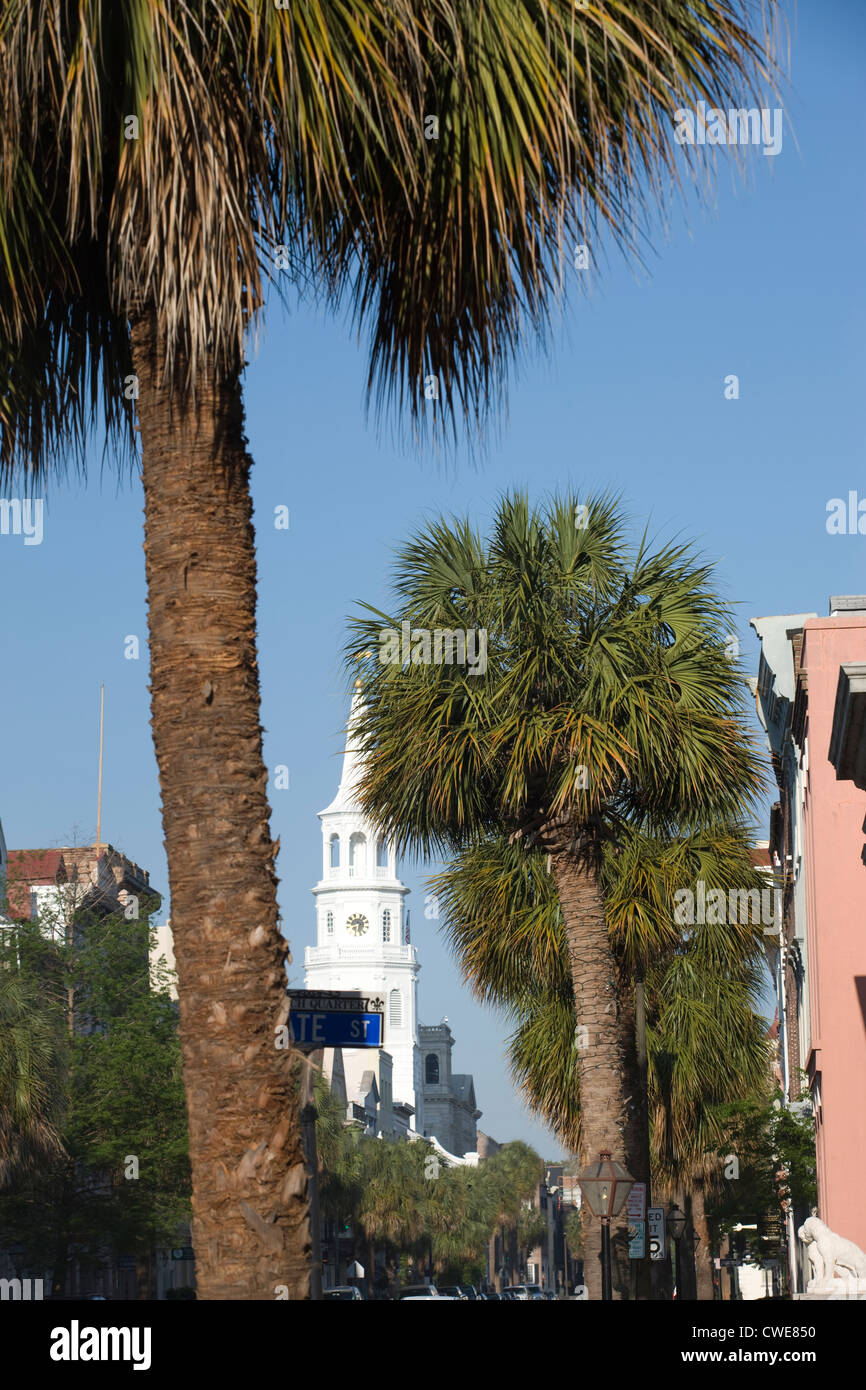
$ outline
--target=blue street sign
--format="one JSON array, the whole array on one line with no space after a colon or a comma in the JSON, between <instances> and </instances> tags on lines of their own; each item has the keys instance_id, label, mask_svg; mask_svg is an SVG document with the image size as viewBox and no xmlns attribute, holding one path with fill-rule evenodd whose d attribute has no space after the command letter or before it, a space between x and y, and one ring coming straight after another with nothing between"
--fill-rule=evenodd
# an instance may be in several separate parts
<instances>
[{"instance_id":1,"label":"blue street sign","mask_svg":"<svg viewBox=\"0 0 866 1390\"><path fill-rule=\"evenodd\" d=\"M354 1048L382 1046L382 1013L360 1013L312 1011L292 1008L289 1015L289 1026L292 1040L295 1045L311 1047L347 1047Z\"/></svg>"},{"instance_id":2,"label":"blue street sign","mask_svg":"<svg viewBox=\"0 0 866 1390\"><path fill-rule=\"evenodd\" d=\"M383 1000L378 997L370 997L355 991L312 991L290 990L289 1028L294 1045L311 1049L323 1047L378 1048L383 1045Z\"/></svg>"}]
</instances>

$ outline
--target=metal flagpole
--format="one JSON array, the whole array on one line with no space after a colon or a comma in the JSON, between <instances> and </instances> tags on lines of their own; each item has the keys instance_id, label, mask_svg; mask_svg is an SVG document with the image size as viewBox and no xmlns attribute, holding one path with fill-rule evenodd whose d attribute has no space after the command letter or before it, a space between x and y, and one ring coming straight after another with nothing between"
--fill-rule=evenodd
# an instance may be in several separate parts
<instances>
[{"instance_id":1,"label":"metal flagpole","mask_svg":"<svg viewBox=\"0 0 866 1390\"><path fill-rule=\"evenodd\" d=\"M104 715L104 682L101 686L99 747L98 776L98 799L96 841L97 854L101 843L101 813L102 791L103 749Z\"/></svg>"}]
</instances>

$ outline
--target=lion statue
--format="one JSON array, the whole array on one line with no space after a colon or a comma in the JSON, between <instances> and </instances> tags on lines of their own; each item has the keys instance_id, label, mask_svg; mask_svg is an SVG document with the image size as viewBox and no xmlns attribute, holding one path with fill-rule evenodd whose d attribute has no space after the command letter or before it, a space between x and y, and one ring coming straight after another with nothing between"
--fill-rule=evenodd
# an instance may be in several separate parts
<instances>
[{"instance_id":1,"label":"lion statue","mask_svg":"<svg viewBox=\"0 0 866 1390\"><path fill-rule=\"evenodd\" d=\"M806 1244L812 1277L811 1281L834 1278L837 1274L842 1278L846 1274L859 1279L866 1279L866 1254L851 1241L834 1233L816 1216L810 1216L798 1230L799 1239Z\"/></svg>"}]
</instances>

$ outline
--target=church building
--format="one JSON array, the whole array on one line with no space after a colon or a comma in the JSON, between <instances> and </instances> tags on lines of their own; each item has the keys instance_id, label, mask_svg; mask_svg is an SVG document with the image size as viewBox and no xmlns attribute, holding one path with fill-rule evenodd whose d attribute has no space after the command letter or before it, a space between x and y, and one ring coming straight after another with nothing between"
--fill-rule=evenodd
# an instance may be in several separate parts
<instances>
[{"instance_id":1,"label":"church building","mask_svg":"<svg viewBox=\"0 0 866 1390\"><path fill-rule=\"evenodd\" d=\"M477 1111L472 1076L451 1074L451 1053L454 1041L446 1022L426 1028L419 1023L417 1001L419 968L418 949L411 943L406 899L410 890L401 882L394 848L370 826L357 803L359 755L352 738L353 723L361 704L360 686L356 686L350 714L340 783L334 800L319 814L322 832L322 877L312 890L316 901L317 944L305 951L305 987L310 990L352 990L381 998L384 1008L384 1048L327 1050L324 1071L345 1095L348 1110L373 1133L428 1136L451 1158L475 1153Z\"/></svg>"}]
</instances>

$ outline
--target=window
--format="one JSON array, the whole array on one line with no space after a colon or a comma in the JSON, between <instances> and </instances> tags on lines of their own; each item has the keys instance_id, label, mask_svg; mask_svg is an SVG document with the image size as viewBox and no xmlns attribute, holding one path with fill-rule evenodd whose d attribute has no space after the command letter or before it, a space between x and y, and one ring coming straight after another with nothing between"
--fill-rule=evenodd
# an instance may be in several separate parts
<instances>
[{"instance_id":1,"label":"window","mask_svg":"<svg viewBox=\"0 0 866 1390\"><path fill-rule=\"evenodd\" d=\"M391 911L386 909L382 914L382 939L385 944L391 941Z\"/></svg>"},{"instance_id":2,"label":"window","mask_svg":"<svg viewBox=\"0 0 866 1390\"><path fill-rule=\"evenodd\" d=\"M425 1083L429 1085L438 1085L440 1078L439 1060L435 1054L429 1054L425 1060Z\"/></svg>"},{"instance_id":3,"label":"window","mask_svg":"<svg viewBox=\"0 0 866 1390\"><path fill-rule=\"evenodd\" d=\"M402 1011L402 997L401 993L398 989L394 989L390 992L389 999L389 1026L393 1028L401 1028L403 1024Z\"/></svg>"},{"instance_id":4,"label":"window","mask_svg":"<svg viewBox=\"0 0 866 1390\"><path fill-rule=\"evenodd\" d=\"M366 864L366 842L365 837L362 833L356 832L350 836L349 853L349 861L350 875L356 877L364 875Z\"/></svg>"},{"instance_id":5,"label":"window","mask_svg":"<svg viewBox=\"0 0 866 1390\"><path fill-rule=\"evenodd\" d=\"M326 927L327 935L333 935L334 929L334 914L330 910L326 915Z\"/></svg>"},{"instance_id":6,"label":"window","mask_svg":"<svg viewBox=\"0 0 866 1390\"><path fill-rule=\"evenodd\" d=\"M340 864L340 843L338 834L333 834L330 839L330 868L338 868Z\"/></svg>"},{"instance_id":7,"label":"window","mask_svg":"<svg viewBox=\"0 0 866 1390\"><path fill-rule=\"evenodd\" d=\"M388 867L388 850L386 842L384 838L379 838L377 842L376 853L376 863L377 867L384 868Z\"/></svg>"}]
</instances>

